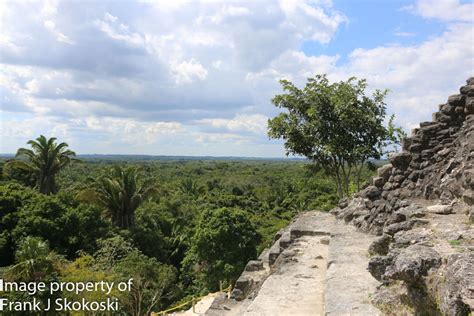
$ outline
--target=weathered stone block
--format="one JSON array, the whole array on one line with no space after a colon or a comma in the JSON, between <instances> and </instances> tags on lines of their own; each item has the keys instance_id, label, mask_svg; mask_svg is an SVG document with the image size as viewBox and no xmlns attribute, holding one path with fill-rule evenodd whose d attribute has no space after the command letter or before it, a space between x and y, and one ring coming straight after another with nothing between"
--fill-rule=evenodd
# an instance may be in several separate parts
<instances>
[{"instance_id":1,"label":"weathered stone block","mask_svg":"<svg viewBox=\"0 0 474 316\"><path fill-rule=\"evenodd\" d=\"M287 232L283 234L279 240L279 244L281 248L285 249L289 247L289 246L292 242L290 235L291 234Z\"/></svg>"},{"instance_id":2,"label":"weathered stone block","mask_svg":"<svg viewBox=\"0 0 474 316\"><path fill-rule=\"evenodd\" d=\"M441 289L440 298L441 303L440 306L441 310L444 315L469 315L474 309L474 272L474 252L452 255L448 258L445 276L446 281Z\"/></svg>"},{"instance_id":3,"label":"weathered stone block","mask_svg":"<svg viewBox=\"0 0 474 316\"><path fill-rule=\"evenodd\" d=\"M410 152L420 152L422 150L423 146L423 144L421 143L413 143L410 147Z\"/></svg>"},{"instance_id":4,"label":"weathered stone block","mask_svg":"<svg viewBox=\"0 0 474 316\"><path fill-rule=\"evenodd\" d=\"M428 212L438 214L450 214L454 211L453 210L452 206L448 205L436 204L437 205L428 206L426 209Z\"/></svg>"},{"instance_id":5,"label":"weathered stone block","mask_svg":"<svg viewBox=\"0 0 474 316\"><path fill-rule=\"evenodd\" d=\"M233 290L231 294L231 298L233 298L238 301L245 299L249 292L253 283L253 279L247 276L242 275L238 278L236 282Z\"/></svg>"},{"instance_id":6,"label":"weathered stone block","mask_svg":"<svg viewBox=\"0 0 474 316\"><path fill-rule=\"evenodd\" d=\"M452 105L453 106L464 106L465 96L460 94L456 94L458 95L453 95L448 98L448 104Z\"/></svg>"},{"instance_id":7,"label":"weathered stone block","mask_svg":"<svg viewBox=\"0 0 474 316\"><path fill-rule=\"evenodd\" d=\"M325 245L329 245L330 241L331 240L327 237L323 237L322 239L321 237L320 243Z\"/></svg>"},{"instance_id":8,"label":"weathered stone block","mask_svg":"<svg viewBox=\"0 0 474 316\"><path fill-rule=\"evenodd\" d=\"M280 254L281 253L281 249L278 242L277 241L270 249L268 255L268 261L270 266L272 266L273 265Z\"/></svg>"},{"instance_id":9,"label":"weathered stone block","mask_svg":"<svg viewBox=\"0 0 474 316\"><path fill-rule=\"evenodd\" d=\"M438 122L449 123L451 120L450 116L447 115L441 112L436 112L432 114L432 117L433 121Z\"/></svg>"},{"instance_id":10,"label":"weathered stone block","mask_svg":"<svg viewBox=\"0 0 474 316\"><path fill-rule=\"evenodd\" d=\"M425 122L420 122L419 125L420 125L420 129L423 130L428 127L433 126L431 125L436 125L436 123L431 121L423 121Z\"/></svg>"},{"instance_id":11,"label":"weathered stone block","mask_svg":"<svg viewBox=\"0 0 474 316\"><path fill-rule=\"evenodd\" d=\"M409 149L412 143L412 138L408 137L404 137L402 141L402 150L405 151L409 151Z\"/></svg>"},{"instance_id":12,"label":"weathered stone block","mask_svg":"<svg viewBox=\"0 0 474 316\"><path fill-rule=\"evenodd\" d=\"M463 202L470 206L474 205L474 192L469 190L470 191L467 191L463 192L462 197Z\"/></svg>"},{"instance_id":13,"label":"weathered stone block","mask_svg":"<svg viewBox=\"0 0 474 316\"><path fill-rule=\"evenodd\" d=\"M449 104L445 104L440 107L440 111L445 114L448 114L449 115L454 113L454 107Z\"/></svg>"},{"instance_id":14,"label":"weathered stone block","mask_svg":"<svg viewBox=\"0 0 474 316\"><path fill-rule=\"evenodd\" d=\"M263 264L264 263L260 260L252 260L248 262L245 268L245 271L257 271L262 270L264 269Z\"/></svg>"},{"instance_id":15,"label":"weathered stone block","mask_svg":"<svg viewBox=\"0 0 474 316\"><path fill-rule=\"evenodd\" d=\"M373 182L372 180L374 186L380 188L382 188L385 182L385 181L383 177L377 177L373 178Z\"/></svg>"},{"instance_id":16,"label":"weathered stone block","mask_svg":"<svg viewBox=\"0 0 474 316\"><path fill-rule=\"evenodd\" d=\"M389 246L392 240L391 236L387 235L382 235L382 236L373 242L371 244L368 251L370 255L385 255L387 254L389 250Z\"/></svg>"},{"instance_id":17,"label":"weathered stone block","mask_svg":"<svg viewBox=\"0 0 474 316\"><path fill-rule=\"evenodd\" d=\"M474 85L465 85L467 86L462 86L460 89L460 93L465 95L472 96L474 95Z\"/></svg>"},{"instance_id":18,"label":"weathered stone block","mask_svg":"<svg viewBox=\"0 0 474 316\"><path fill-rule=\"evenodd\" d=\"M423 159L427 159L433 156L433 150L429 149L425 150L423 150L421 151L421 155Z\"/></svg>"},{"instance_id":19,"label":"weathered stone block","mask_svg":"<svg viewBox=\"0 0 474 316\"><path fill-rule=\"evenodd\" d=\"M406 221L404 222L396 223L388 225L389 226L384 227L383 232L385 234L392 236L396 233L400 231L404 231L409 230L414 227L414 222L412 221Z\"/></svg>"},{"instance_id":20,"label":"weathered stone block","mask_svg":"<svg viewBox=\"0 0 474 316\"><path fill-rule=\"evenodd\" d=\"M360 193L360 197L365 198L371 199L372 200L377 199L380 195L381 191L378 187L374 186L369 186L366 188L361 192Z\"/></svg>"},{"instance_id":21,"label":"weathered stone block","mask_svg":"<svg viewBox=\"0 0 474 316\"><path fill-rule=\"evenodd\" d=\"M371 275L377 280L384 283L388 281L386 277L385 276L386 270L392 265L394 260L396 256L396 253L392 252L391 251L388 255L384 256L377 255L370 258L368 265L368 270Z\"/></svg>"},{"instance_id":22,"label":"weathered stone block","mask_svg":"<svg viewBox=\"0 0 474 316\"><path fill-rule=\"evenodd\" d=\"M425 277L430 269L439 267L441 265L442 261L441 257L438 252L433 249L432 248L420 245L412 245L402 250L400 254L396 258L391 266L386 271L387 278L388 277L395 280L402 280L409 284L416 284L424 275Z\"/></svg>"},{"instance_id":23,"label":"weathered stone block","mask_svg":"<svg viewBox=\"0 0 474 316\"><path fill-rule=\"evenodd\" d=\"M413 156L409 153L403 152L401 153L396 153L390 156L389 159L393 167L396 168L403 170L406 170L408 167Z\"/></svg>"},{"instance_id":24,"label":"weathered stone block","mask_svg":"<svg viewBox=\"0 0 474 316\"><path fill-rule=\"evenodd\" d=\"M425 229L421 230L415 230L403 231L397 232L394 236L394 244L393 242L394 247L401 248L408 247L406 246L412 245L423 242L428 241L430 236L432 235L432 231L428 229Z\"/></svg>"},{"instance_id":25,"label":"weathered stone block","mask_svg":"<svg viewBox=\"0 0 474 316\"><path fill-rule=\"evenodd\" d=\"M474 97L470 97L466 99L465 113L468 114L474 114Z\"/></svg>"},{"instance_id":26,"label":"weathered stone block","mask_svg":"<svg viewBox=\"0 0 474 316\"><path fill-rule=\"evenodd\" d=\"M377 172L378 176L383 178L385 182L387 181L391 174L393 167L391 164L387 164L383 166L379 168L378 168Z\"/></svg>"}]
</instances>

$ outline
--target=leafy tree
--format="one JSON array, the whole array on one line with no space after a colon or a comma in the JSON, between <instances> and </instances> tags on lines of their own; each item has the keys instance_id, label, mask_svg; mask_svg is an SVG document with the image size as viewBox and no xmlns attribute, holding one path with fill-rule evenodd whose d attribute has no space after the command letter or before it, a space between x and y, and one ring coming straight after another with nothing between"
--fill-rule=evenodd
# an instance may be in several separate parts
<instances>
[{"instance_id":1,"label":"leafy tree","mask_svg":"<svg viewBox=\"0 0 474 316\"><path fill-rule=\"evenodd\" d=\"M192 248L186 260L188 265L192 265L194 269L200 270L203 278L202 282L210 290L216 290L220 281L235 280L241 272L249 260L256 257L256 247L259 241L260 237L254 226L245 213L239 210L222 208L214 210L207 210L203 212L196 230L195 234L192 239Z\"/></svg>"},{"instance_id":2,"label":"leafy tree","mask_svg":"<svg viewBox=\"0 0 474 316\"><path fill-rule=\"evenodd\" d=\"M156 261L163 267L171 264L177 277L172 285L166 289L153 310L162 309L188 296L217 289L220 280L236 279L249 258L256 256L253 244L260 251L272 244L275 232L286 226L297 212L307 209L330 209L337 203L335 182L321 171L309 170L307 161L156 161L140 161L114 157L115 160L89 158L83 164L71 164L57 175L56 179L60 192L54 195L44 195L9 178L1 178L0 183L0 266L15 265L15 253L21 240L27 237L40 237L48 243L51 250L67 257L71 262L62 259L54 271L46 272L43 280L73 280L128 279L127 272L115 270L120 265L125 266L125 258L136 252ZM144 200L135 211L135 224L127 230L116 227L102 217L105 207L81 202L76 198L80 189L88 186L95 191L95 181L90 181L91 174L98 180L104 175L110 177L109 168L126 163L131 168L140 169L139 186L147 188L147 182L142 175L160 184L160 196ZM119 298L121 302L127 301L127 309L119 312L132 313L131 307L132 297ZM84 293L84 298L102 300L101 293ZM31 299L28 294L21 298L17 292L12 298L23 301ZM59 293L64 297L75 299L82 297L66 293ZM363 179L369 178L371 174L364 166ZM148 309L149 301L142 305L143 314ZM0 279L3 272L11 267L0 267ZM220 208L226 208L227 214L219 214ZM145 287L147 293L152 293L150 287ZM244 214L242 218L234 213ZM14 176L17 181L22 178Z\"/></svg>"},{"instance_id":3,"label":"leafy tree","mask_svg":"<svg viewBox=\"0 0 474 316\"><path fill-rule=\"evenodd\" d=\"M64 142L57 144L54 137L48 139L42 135L35 140L31 140L27 142L33 149L19 148L16 154L16 160L9 161L6 166L9 168L18 169L28 174L34 178L37 187L40 192L47 195L56 193L58 189L56 183L56 175L66 166L74 160L75 153L67 149L68 144Z\"/></svg>"},{"instance_id":4,"label":"leafy tree","mask_svg":"<svg viewBox=\"0 0 474 316\"><path fill-rule=\"evenodd\" d=\"M83 254L72 262L68 262L61 267L60 272L60 281L65 282L99 282L101 281L110 282L114 281L115 275L109 271L104 271L97 268L96 263L93 257L87 254ZM80 293L76 293L72 291L63 291L62 296L73 301L84 299L89 302L96 301L98 302L106 300L107 296L103 291L84 291ZM116 297L121 295L115 286L109 296Z\"/></svg>"},{"instance_id":5,"label":"leafy tree","mask_svg":"<svg viewBox=\"0 0 474 316\"><path fill-rule=\"evenodd\" d=\"M29 281L36 281L44 279L45 275L52 273L55 269L54 265L58 258L55 254L51 252L47 243L40 238L36 237L31 237L29 236L20 242L16 255L16 264L10 267L7 271L7 277L14 280Z\"/></svg>"},{"instance_id":6,"label":"leafy tree","mask_svg":"<svg viewBox=\"0 0 474 316\"><path fill-rule=\"evenodd\" d=\"M366 96L365 91L367 85L365 80L358 80L353 77L337 83L330 83L325 75L317 75L313 78L309 78L303 90L298 88L288 80L280 80L285 93L274 97L272 101L274 105L286 111L268 121L268 133L271 138L281 138L285 140L285 146L287 153L305 156L333 177L337 185L338 193L340 197L348 196L351 177L354 173L360 174L365 163L371 158L379 159L383 154L387 142L396 138L392 135L400 129L386 128L384 122L386 115L386 109L384 100L388 90L376 90L371 97Z\"/></svg>"},{"instance_id":7,"label":"leafy tree","mask_svg":"<svg viewBox=\"0 0 474 316\"><path fill-rule=\"evenodd\" d=\"M67 205L60 200L57 195L53 196L47 196L38 194L25 203L16 213L17 221L15 227L10 231L13 239L18 240L30 236L36 236L48 241L51 248L57 252L66 255L70 258L74 257L79 250L93 252L96 248L96 240L107 235L110 228L108 224L100 216L100 209L89 205L79 205L75 207Z\"/></svg>"},{"instance_id":8,"label":"leafy tree","mask_svg":"<svg viewBox=\"0 0 474 316\"><path fill-rule=\"evenodd\" d=\"M0 184L0 266L9 265L13 263L14 259L15 243L12 234L13 229L16 227L18 220L18 210L22 208L22 206L26 204L39 194L32 189L16 183L6 183L4 184Z\"/></svg>"},{"instance_id":9,"label":"leafy tree","mask_svg":"<svg viewBox=\"0 0 474 316\"><path fill-rule=\"evenodd\" d=\"M134 251L118 262L114 270L121 281L133 278L133 283L131 291L126 295L122 301L127 312L133 315L149 315L152 311L162 307L163 300L173 295L174 283L176 279L176 270L174 267L160 263L154 258L147 257L138 251Z\"/></svg>"},{"instance_id":10,"label":"leafy tree","mask_svg":"<svg viewBox=\"0 0 474 316\"><path fill-rule=\"evenodd\" d=\"M185 194L190 196L194 198L196 198L200 195L202 195L206 192L206 188L198 183L197 181L189 178L188 178L181 180L179 184L179 189Z\"/></svg>"},{"instance_id":11,"label":"leafy tree","mask_svg":"<svg viewBox=\"0 0 474 316\"><path fill-rule=\"evenodd\" d=\"M166 238L163 231L166 230L171 223L167 223L167 220L163 216L163 211L158 204L151 202L145 203L137 209L135 226L130 229L131 236L135 244L145 255L159 259L161 261L168 261L169 257L171 244L172 242L171 238Z\"/></svg>"},{"instance_id":12,"label":"leafy tree","mask_svg":"<svg viewBox=\"0 0 474 316\"><path fill-rule=\"evenodd\" d=\"M100 269L105 270L110 270L122 259L132 252L137 250L129 241L118 235L108 238L98 240L98 250L94 253L94 257L97 265Z\"/></svg>"},{"instance_id":13,"label":"leafy tree","mask_svg":"<svg viewBox=\"0 0 474 316\"><path fill-rule=\"evenodd\" d=\"M5 163L2 169L1 175L3 179L8 180L13 180L17 181L23 185L33 188L36 186L36 175L26 170L17 168L11 163L6 162L8 163Z\"/></svg>"},{"instance_id":14,"label":"leafy tree","mask_svg":"<svg viewBox=\"0 0 474 316\"><path fill-rule=\"evenodd\" d=\"M25 292L4 292L1 296L11 301L17 301L30 302L34 299L40 300L44 305L49 299L53 300L59 297L59 293L49 294L49 284L58 280L58 272L64 259L50 250L47 242L37 237L33 237L29 236L19 242L19 246L15 254L16 261L14 265L5 268L0 277L8 281L19 282L46 282L46 290L30 295Z\"/></svg>"},{"instance_id":15,"label":"leafy tree","mask_svg":"<svg viewBox=\"0 0 474 316\"><path fill-rule=\"evenodd\" d=\"M118 227L123 229L127 229L133 226L135 221L135 211L140 205L140 204L158 193L156 185L145 185L139 180L140 174L136 167L128 167L124 168L116 165L111 170L109 175L103 176L96 180L92 180L92 188L83 190L77 195L80 200L94 203L103 208L114 224Z\"/></svg>"}]
</instances>

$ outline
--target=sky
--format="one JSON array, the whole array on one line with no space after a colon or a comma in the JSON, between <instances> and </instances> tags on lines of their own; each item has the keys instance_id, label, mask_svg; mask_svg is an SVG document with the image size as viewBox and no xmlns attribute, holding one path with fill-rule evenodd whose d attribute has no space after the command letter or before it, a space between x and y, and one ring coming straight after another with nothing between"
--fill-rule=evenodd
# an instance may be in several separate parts
<instances>
[{"instance_id":1,"label":"sky","mask_svg":"<svg viewBox=\"0 0 474 316\"><path fill-rule=\"evenodd\" d=\"M352 76L368 79L369 93L375 89L390 89L387 104L388 113L396 115L396 123L409 131L423 121L431 120L431 114L464 84L467 78L474 75L474 1L444 0L332 0L160 1L108 1L53 0L49 1L0 1L0 153L12 153L40 134L67 142L76 153L221 156L285 157L282 140L270 140L267 135L267 120L280 112L271 103L271 97L282 92L278 80L285 78L302 87L308 78L325 72L332 81L345 80Z\"/></svg>"}]
</instances>

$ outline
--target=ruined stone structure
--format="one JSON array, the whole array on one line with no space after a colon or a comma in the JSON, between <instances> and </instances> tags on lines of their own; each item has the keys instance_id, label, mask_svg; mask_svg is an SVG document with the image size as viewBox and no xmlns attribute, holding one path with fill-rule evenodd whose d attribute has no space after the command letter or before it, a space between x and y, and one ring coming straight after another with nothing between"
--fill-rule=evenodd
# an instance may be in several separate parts
<instances>
[{"instance_id":1,"label":"ruined stone structure","mask_svg":"<svg viewBox=\"0 0 474 316\"><path fill-rule=\"evenodd\" d=\"M405 209L410 203L407 199L419 197L431 200L440 199L443 205L449 204L455 199L462 199L469 205L473 205L474 171L474 78L470 78L467 85L460 88L461 94L450 96L447 103L439 106L440 111L433 114L433 121L420 123L420 127L413 130L412 135L404 140L403 147L403 152L395 154L390 157L390 164L381 167L378 171L378 176L373 179L373 184L357 194L358 198L348 201L343 201L337 209L332 211L337 217L342 218L347 222L351 222L362 230L379 235L383 233L383 229L397 230L396 226L386 227L393 224L409 226L415 223L409 221L405 224L400 224L406 222ZM450 207L443 207L437 211L450 212ZM369 211L366 215L363 210Z\"/></svg>"},{"instance_id":2,"label":"ruined stone structure","mask_svg":"<svg viewBox=\"0 0 474 316\"><path fill-rule=\"evenodd\" d=\"M273 282L272 275L302 269L313 287L322 287L322 302L312 304L320 309L313 314L338 315L473 315L474 309L474 78L470 78L457 95L450 96L433 116L432 121L420 123L404 141L402 151L389 157L390 163L379 168L371 184L351 198L343 200L328 214L313 212L300 215L288 228L276 234L274 245L262 253L258 260L250 261L235 286L231 300L221 298L206 314L219 315L278 315L278 309L273 310L268 296L277 295L264 285ZM309 258L300 252L309 252L308 244L320 254ZM289 287L301 285L301 281L293 282L291 278L281 278ZM317 274L300 266L309 262L315 263L309 268L320 269ZM272 297L284 309L289 303L285 299ZM305 305L305 291L301 290L301 304ZM292 276L297 279L301 273Z\"/></svg>"},{"instance_id":3,"label":"ruined stone structure","mask_svg":"<svg viewBox=\"0 0 474 316\"><path fill-rule=\"evenodd\" d=\"M385 285L379 288L374 303L389 309L405 305L407 310L432 315L467 315L474 310L474 232L472 226L474 216L474 78L470 78L457 95L450 96L446 104L440 105L431 122L424 122L412 131L412 135L404 140L403 151L390 157L390 163L378 169L378 175L373 179L372 184L356 195L355 199L343 201L332 213L338 218L351 223L363 231L382 236L370 246L369 252L373 255L369 262L369 270L374 277Z\"/></svg>"}]
</instances>

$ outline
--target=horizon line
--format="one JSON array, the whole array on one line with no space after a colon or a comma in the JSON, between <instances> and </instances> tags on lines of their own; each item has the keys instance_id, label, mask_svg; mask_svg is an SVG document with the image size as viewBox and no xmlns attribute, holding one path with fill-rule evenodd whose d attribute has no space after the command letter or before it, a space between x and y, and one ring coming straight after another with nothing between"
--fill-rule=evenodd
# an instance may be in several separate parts
<instances>
[{"instance_id":1,"label":"horizon line","mask_svg":"<svg viewBox=\"0 0 474 316\"><path fill-rule=\"evenodd\" d=\"M257 159L288 159L305 160L309 160L305 157L288 157L282 156L284 157L254 156L245 156L223 155L216 156L210 155L176 155L154 154L132 154L110 153L105 154L91 153L81 153L76 155L76 157L85 156L115 156L144 157L158 157L181 158L234 158ZM15 156L15 153L0 153L0 157Z\"/></svg>"}]
</instances>

